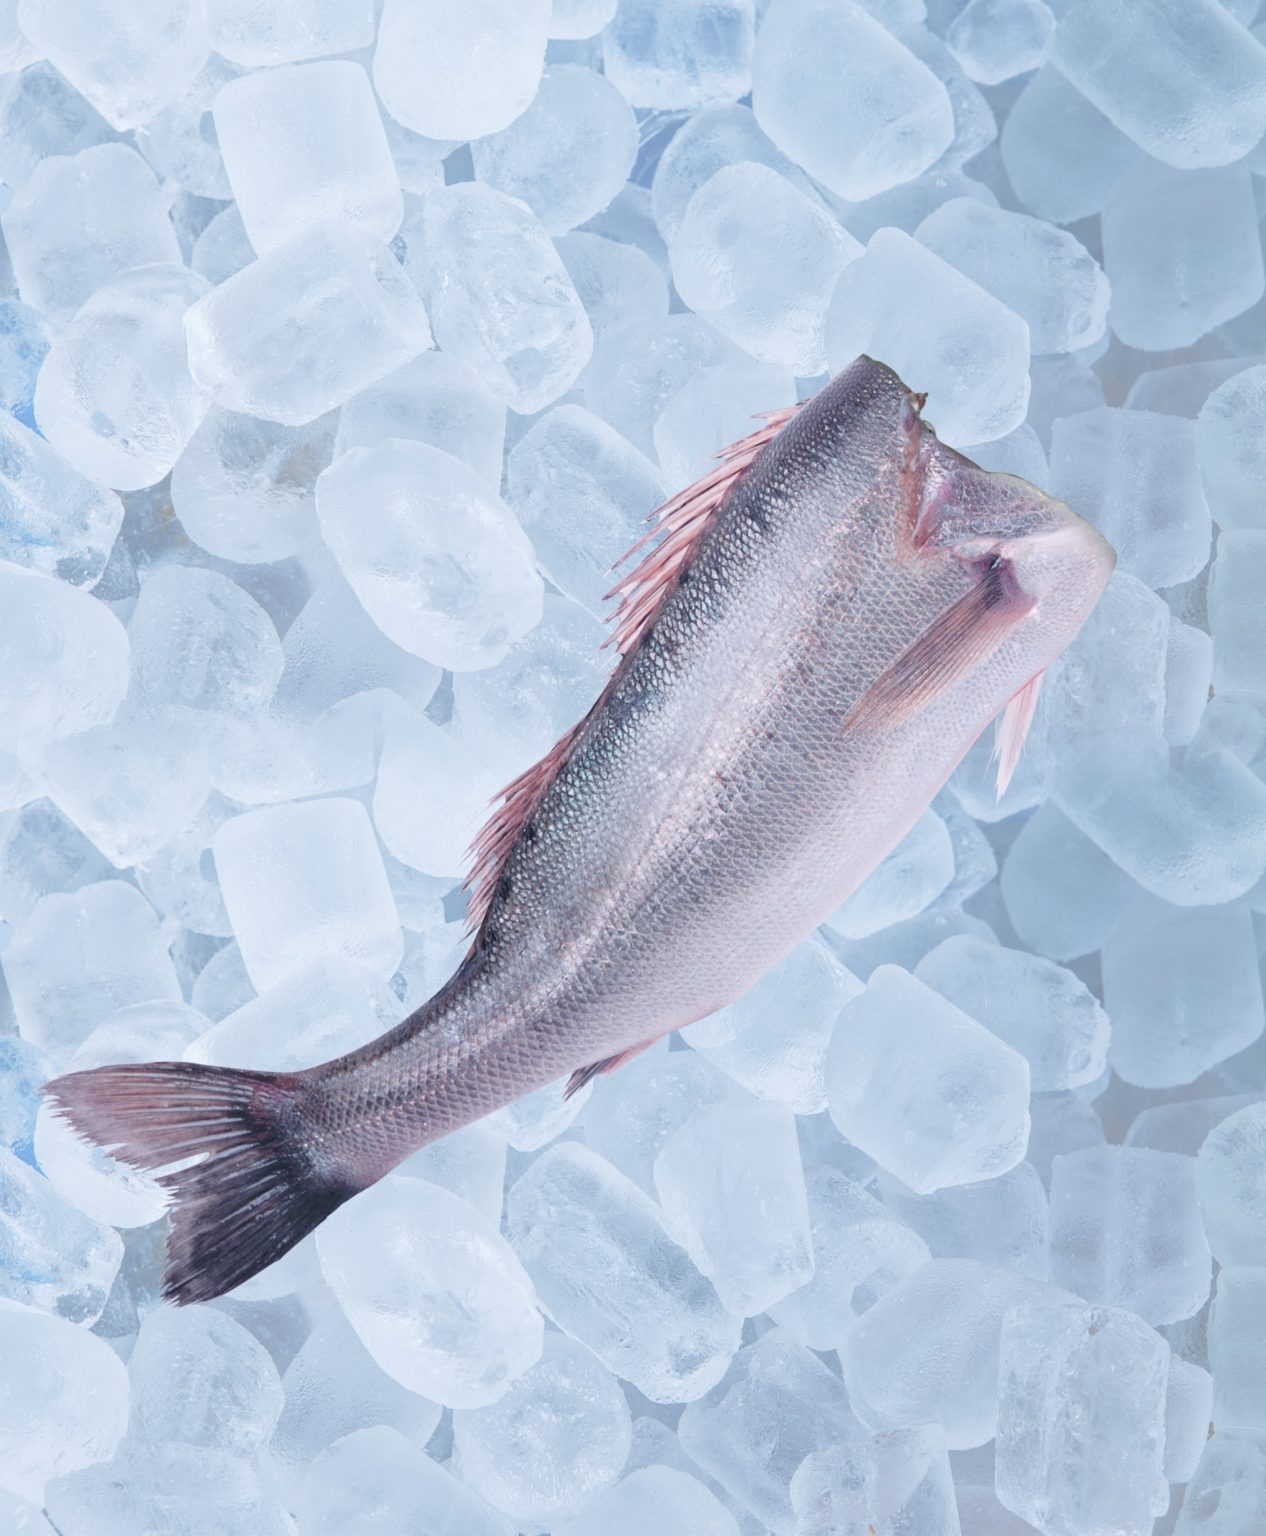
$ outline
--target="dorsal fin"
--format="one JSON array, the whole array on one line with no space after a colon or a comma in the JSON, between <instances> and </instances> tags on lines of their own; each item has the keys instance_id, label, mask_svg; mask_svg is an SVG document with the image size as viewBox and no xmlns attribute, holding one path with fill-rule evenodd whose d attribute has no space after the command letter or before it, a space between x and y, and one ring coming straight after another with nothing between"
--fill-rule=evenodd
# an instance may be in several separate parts
<instances>
[{"instance_id":1,"label":"dorsal fin","mask_svg":"<svg viewBox=\"0 0 1266 1536\"><path fill-rule=\"evenodd\" d=\"M631 655L657 615L734 485L799 408L799 404L764 414L764 426L719 452L717 467L649 514L650 530L611 567L616 569L641 550L647 549L636 566L606 597L619 600L609 619L614 629L606 644L614 645L622 660ZM601 707L620 667L590 711L542 757L494 796L494 809L471 845L472 864L462 888L469 892L468 925L477 931L488 911L512 847L574 747L591 715Z\"/></svg>"}]
</instances>

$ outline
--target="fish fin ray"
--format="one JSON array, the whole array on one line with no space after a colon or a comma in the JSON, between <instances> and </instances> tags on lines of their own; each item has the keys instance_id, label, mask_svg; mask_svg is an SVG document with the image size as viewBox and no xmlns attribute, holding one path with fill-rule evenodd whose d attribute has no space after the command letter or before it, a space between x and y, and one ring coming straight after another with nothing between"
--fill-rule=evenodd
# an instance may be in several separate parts
<instances>
[{"instance_id":1,"label":"fish fin ray","mask_svg":"<svg viewBox=\"0 0 1266 1536\"><path fill-rule=\"evenodd\" d=\"M1001 801L1019 763L1027 737L1035 715L1045 671L1039 671L1010 699L999 721L993 755L998 761L996 800Z\"/></svg>"},{"instance_id":2,"label":"fish fin ray","mask_svg":"<svg viewBox=\"0 0 1266 1536\"><path fill-rule=\"evenodd\" d=\"M207 1301L233 1288L276 1260L358 1189L322 1177L298 1139L300 1078L296 1075L250 1072L185 1062L113 1065L60 1076L44 1086L53 1109L76 1133L132 1167L157 1173L157 1182L172 1199L162 1295L176 1304Z\"/></svg>"},{"instance_id":3,"label":"fish fin ray","mask_svg":"<svg viewBox=\"0 0 1266 1536\"><path fill-rule=\"evenodd\" d=\"M611 615L612 633L608 641L624 659L630 655L651 625L733 486L801 406L797 405L766 413L762 427L718 453L718 467L650 513L648 532L613 565L613 570L650 544L638 564L606 596L619 602ZM493 796L493 810L470 846L470 868L462 886L468 893L468 929L477 932L487 914L515 842L576 745L586 724L607 696L605 692L590 711L541 758Z\"/></svg>"},{"instance_id":4,"label":"fish fin ray","mask_svg":"<svg viewBox=\"0 0 1266 1536\"><path fill-rule=\"evenodd\" d=\"M569 1099L598 1076L615 1071L656 1043L662 1036L658 1035L608 1057L599 1059L573 1071L568 1079L563 1098Z\"/></svg>"}]
</instances>

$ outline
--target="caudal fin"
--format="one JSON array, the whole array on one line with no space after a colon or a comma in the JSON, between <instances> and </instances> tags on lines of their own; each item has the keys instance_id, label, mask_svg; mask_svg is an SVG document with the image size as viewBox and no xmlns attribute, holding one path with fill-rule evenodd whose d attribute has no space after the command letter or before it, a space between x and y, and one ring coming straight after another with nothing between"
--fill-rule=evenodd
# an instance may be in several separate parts
<instances>
[{"instance_id":1,"label":"caudal fin","mask_svg":"<svg viewBox=\"0 0 1266 1536\"><path fill-rule=\"evenodd\" d=\"M158 1172L157 1182L172 1196L163 1295L175 1303L203 1302L228 1291L276 1260L357 1190L322 1174L303 1138L303 1075L258 1073L182 1062L113 1065L60 1077L46 1084L45 1094L74 1130L133 1167Z\"/></svg>"}]
</instances>

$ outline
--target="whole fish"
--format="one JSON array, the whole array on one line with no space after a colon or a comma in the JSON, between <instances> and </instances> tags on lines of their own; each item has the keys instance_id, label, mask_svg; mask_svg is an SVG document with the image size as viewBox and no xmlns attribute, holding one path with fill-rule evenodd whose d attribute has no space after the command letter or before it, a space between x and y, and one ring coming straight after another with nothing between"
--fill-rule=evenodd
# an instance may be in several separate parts
<instances>
[{"instance_id":1,"label":"whole fish","mask_svg":"<svg viewBox=\"0 0 1266 1536\"><path fill-rule=\"evenodd\" d=\"M306 1071L274 1074L178 1063L112 1065L55 1079L46 1092L75 1128L133 1166L157 1170L173 1201L164 1294L178 1303L210 1299L274 1261L344 1201L383 1176L414 1150L569 1072L572 1088L670 1032L733 1001L831 914L905 835L984 728L1002 711L1000 781L1014 769L1044 670L1072 640L1107 581L1115 559L1104 539L1066 507L1019 479L985 472L940 442L920 415L923 403L885 366L862 357L803 405L781 412L723 456L717 469L662 508L641 563L618 588L617 667L595 706L544 759L510 785L475 848L471 903L475 941L453 979L402 1023L368 1046Z\"/></svg>"}]
</instances>

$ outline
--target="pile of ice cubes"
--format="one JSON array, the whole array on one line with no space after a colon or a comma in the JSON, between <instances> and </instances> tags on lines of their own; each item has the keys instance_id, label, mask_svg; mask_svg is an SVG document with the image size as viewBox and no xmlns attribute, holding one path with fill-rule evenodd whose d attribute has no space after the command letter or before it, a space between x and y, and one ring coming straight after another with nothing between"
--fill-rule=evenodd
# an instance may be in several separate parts
<instances>
[{"instance_id":1,"label":"pile of ice cubes","mask_svg":"<svg viewBox=\"0 0 1266 1536\"><path fill-rule=\"evenodd\" d=\"M1266 35L1257 0L446 0L13 0L0 7L0 443L0 1529L46 1536L404 1536L1015 1536L1246 1536L1266 1530L1266 1067L1261 962L1266 940ZM748 996L566 1102L554 1086L420 1153L233 1296L179 1312L157 1302L165 1217L153 1184L88 1151L40 1107L40 1083L64 1069L163 1057L268 1069L312 1064L376 1036L437 989L464 950L464 852L492 793L549 746L600 690L606 570L655 507L765 412L805 397L862 350L898 369L946 440L1067 500L1116 544L1119 573L1045 690L1018 777L996 804L986 740L866 885Z\"/></svg>"}]
</instances>

